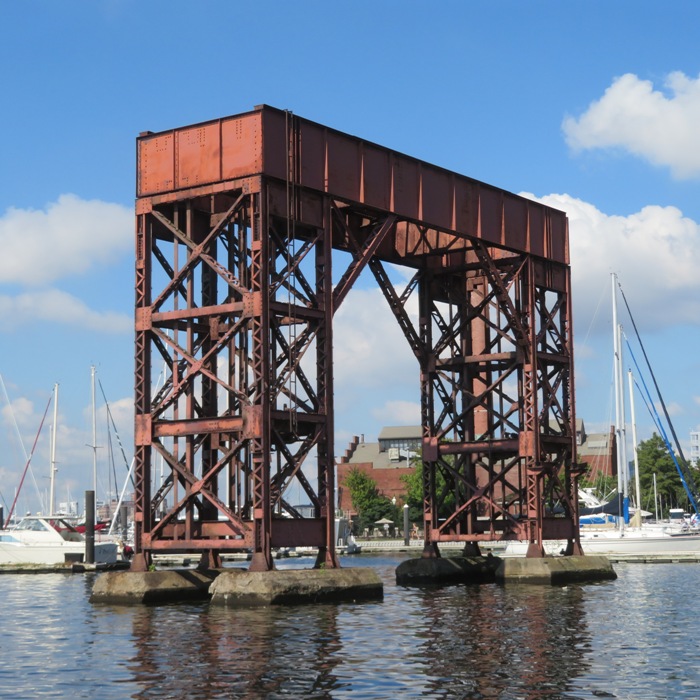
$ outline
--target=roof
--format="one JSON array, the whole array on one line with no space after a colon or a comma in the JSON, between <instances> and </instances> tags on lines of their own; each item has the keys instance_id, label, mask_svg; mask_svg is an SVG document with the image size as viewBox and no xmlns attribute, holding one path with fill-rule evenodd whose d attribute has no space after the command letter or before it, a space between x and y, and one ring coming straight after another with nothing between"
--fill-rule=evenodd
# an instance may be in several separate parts
<instances>
[{"instance_id":1,"label":"roof","mask_svg":"<svg viewBox=\"0 0 700 700\"><path fill-rule=\"evenodd\" d=\"M379 441L405 438L406 439L422 439L422 426L389 426L382 429L379 435Z\"/></svg>"},{"instance_id":2,"label":"roof","mask_svg":"<svg viewBox=\"0 0 700 700\"><path fill-rule=\"evenodd\" d=\"M591 455L608 454L610 451L610 433L594 433L586 435L586 439L578 448L578 453L580 456L587 455Z\"/></svg>"},{"instance_id":3,"label":"roof","mask_svg":"<svg viewBox=\"0 0 700 700\"><path fill-rule=\"evenodd\" d=\"M347 462L349 464L366 464L371 463L374 469L386 469L409 468L410 464L405 454L400 456L399 460L392 461L389 457L389 452L385 451L380 451L380 447L379 443L374 443L360 442Z\"/></svg>"}]
</instances>

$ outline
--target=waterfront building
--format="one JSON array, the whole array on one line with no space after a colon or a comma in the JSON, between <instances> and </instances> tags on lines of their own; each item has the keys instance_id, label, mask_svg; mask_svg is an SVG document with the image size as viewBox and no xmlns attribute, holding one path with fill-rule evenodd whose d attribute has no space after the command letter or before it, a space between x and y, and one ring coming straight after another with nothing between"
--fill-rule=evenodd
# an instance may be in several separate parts
<instances>
[{"instance_id":1,"label":"waterfront building","mask_svg":"<svg viewBox=\"0 0 700 700\"><path fill-rule=\"evenodd\" d=\"M608 433L587 433L583 420L577 418L576 425L577 453L578 461L588 465L588 471L584 478L588 481L594 482L601 477L617 477L616 439L614 426L611 426Z\"/></svg>"},{"instance_id":2,"label":"waterfront building","mask_svg":"<svg viewBox=\"0 0 700 700\"><path fill-rule=\"evenodd\" d=\"M376 483L380 494L403 504L406 490L402 477L413 472L411 458L420 452L422 433L421 426L393 426L382 429L376 442L366 442L364 435L354 436L343 456L338 460L336 481L337 485L337 506L346 515L352 515L351 494L344 484L348 474L354 467L364 472ZM587 464L589 468L585 479L593 482L601 476L617 477L616 440L613 426L608 433L587 433L583 420L576 420L576 434L578 461Z\"/></svg>"},{"instance_id":3,"label":"waterfront building","mask_svg":"<svg viewBox=\"0 0 700 700\"><path fill-rule=\"evenodd\" d=\"M700 431L690 431L690 462L693 467L698 467L700 460Z\"/></svg>"},{"instance_id":4,"label":"waterfront building","mask_svg":"<svg viewBox=\"0 0 700 700\"><path fill-rule=\"evenodd\" d=\"M383 427L376 442L365 442L364 436L354 436L344 454L338 461L337 472L338 506L344 513L352 514L351 494L345 486L345 480L349 472L355 468L360 469L375 481L380 494L390 499L396 498L397 502L403 502L406 489L401 477L413 473L411 458L420 451L422 431L420 426L401 426L397 427Z\"/></svg>"}]
</instances>

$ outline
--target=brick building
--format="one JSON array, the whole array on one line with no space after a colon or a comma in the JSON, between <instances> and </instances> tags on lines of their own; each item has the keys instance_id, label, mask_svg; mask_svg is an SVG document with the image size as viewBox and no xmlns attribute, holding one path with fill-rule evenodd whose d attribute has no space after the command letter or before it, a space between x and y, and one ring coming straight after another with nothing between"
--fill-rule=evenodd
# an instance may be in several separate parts
<instances>
[{"instance_id":1,"label":"brick building","mask_svg":"<svg viewBox=\"0 0 700 700\"><path fill-rule=\"evenodd\" d=\"M354 468L358 468L374 480L381 495L391 499L395 497L398 503L404 503L405 487L400 477L412 473L413 469L410 465L410 457L420 451L422 431L420 426L383 427L377 442L365 442L364 436L355 436L342 457L338 461L336 478L339 509L346 513L352 513L351 494L345 486L345 477ZM584 422L580 418L576 423L578 461L589 465L589 471L585 478L594 482L599 475L617 477L616 440L613 426L608 433L586 433Z\"/></svg>"},{"instance_id":2,"label":"brick building","mask_svg":"<svg viewBox=\"0 0 700 700\"><path fill-rule=\"evenodd\" d=\"M589 465L589 470L584 478L593 482L600 476L617 477L617 455L615 429L612 425L608 433L587 433L582 419L577 419L576 424L577 448L578 461Z\"/></svg>"},{"instance_id":3,"label":"brick building","mask_svg":"<svg viewBox=\"0 0 700 700\"><path fill-rule=\"evenodd\" d=\"M406 489L400 477L413 473L413 469L410 465L410 457L420 450L422 432L420 426L383 427L377 442L364 442L364 436L354 437L345 453L339 460L337 467L337 480L338 506L343 512L352 513L351 494L345 487L345 478L352 469L357 468L364 472L374 480L381 495L391 499L395 497L398 503L403 503Z\"/></svg>"}]
</instances>

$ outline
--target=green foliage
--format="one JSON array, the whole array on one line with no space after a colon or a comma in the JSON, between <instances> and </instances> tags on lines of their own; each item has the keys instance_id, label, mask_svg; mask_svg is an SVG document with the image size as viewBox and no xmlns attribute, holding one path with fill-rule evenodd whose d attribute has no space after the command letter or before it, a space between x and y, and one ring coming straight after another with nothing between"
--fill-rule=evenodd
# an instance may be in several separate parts
<instances>
[{"instance_id":1,"label":"green foliage","mask_svg":"<svg viewBox=\"0 0 700 700\"><path fill-rule=\"evenodd\" d=\"M356 531L361 532L365 529L372 529L376 521L386 517L394 522L398 522L398 509L388 498L380 494L375 481L363 471L356 467L350 470L345 480L346 487L350 492L353 508L358 514L356 525Z\"/></svg>"},{"instance_id":2,"label":"green foliage","mask_svg":"<svg viewBox=\"0 0 700 700\"><path fill-rule=\"evenodd\" d=\"M423 517L423 486L422 482L423 474L423 468L422 461L416 460L414 463L414 470L411 474L403 475L401 480L406 489L406 502L409 507L409 519L411 523L415 523L422 527Z\"/></svg>"},{"instance_id":3,"label":"green foliage","mask_svg":"<svg viewBox=\"0 0 700 700\"><path fill-rule=\"evenodd\" d=\"M414 463L414 470L412 474L402 476L401 479L406 487L407 495L407 502L409 506L409 519L413 522L421 523L423 519L423 463L419 454ZM440 517L447 517L454 511L455 496L447 489L447 481L442 470L438 469L436 473L436 493L438 498L445 495L438 511ZM449 456L447 460L453 460Z\"/></svg>"},{"instance_id":4,"label":"green foliage","mask_svg":"<svg viewBox=\"0 0 700 700\"><path fill-rule=\"evenodd\" d=\"M656 474L656 488L662 504L664 515L667 515L668 509L675 507L685 508L688 502L687 497L674 462L662 438L654 432L650 439L640 443L637 449L639 469L642 506L653 512L654 494L653 479Z\"/></svg>"}]
</instances>

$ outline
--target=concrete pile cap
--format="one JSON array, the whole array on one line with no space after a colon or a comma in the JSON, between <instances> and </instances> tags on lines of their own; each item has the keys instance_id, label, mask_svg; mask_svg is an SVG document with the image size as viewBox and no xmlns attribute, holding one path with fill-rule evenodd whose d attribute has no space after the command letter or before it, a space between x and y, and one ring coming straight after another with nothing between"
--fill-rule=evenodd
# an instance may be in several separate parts
<instances>
[{"instance_id":1,"label":"concrete pile cap","mask_svg":"<svg viewBox=\"0 0 700 700\"><path fill-rule=\"evenodd\" d=\"M496 582L496 572L501 560L492 556L484 557L454 557L420 558L410 559L403 562L396 568L396 582L400 585L418 585L436 583L483 583Z\"/></svg>"},{"instance_id":2,"label":"concrete pile cap","mask_svg":"<svg viewBox=\"0 0 700 700\"><path fill-rule=\"evenodd\" d=\"M233 606L248 606L337 602L348 602L364 600L383 599L383 585L376 571L368 568L329 569L296 570L290 569L265 572L255 572L241 571L237 573L225 571L215 580L210 589L212 603Z\"/></svg>"},{"instance_id":3,"label":"concrete pile cap","mask_svg":"<svg viewBox=\"0 0 700 700\"><path fill-rule=\"evenodd\" d=\"M139 572L126 571L106 572L99 575L95 581L90 599L92 603L124 604L165 602L200 599L207 599L209 595L209 587L220 571L215 570L205 570L186 569L187 570L177 570Z\"/></svg>"},{"instance_id":4,"label":"concrete pile cap","mask_svg":"<svg viewBox=\"0 0 700 700\"><path fill-rule=\"evenodd\" d=\"M414 559L403 562L396 568L396 582L400 585L450 584L463 583L517 583L559 585L571 583L585 583L608 580L614 580L617 576L608 558L601 556L580 556L529 558L501 558L493 556L484 557L462 557Z\"/></svg>"},{"instance_id":5,"label":"concrete pile cap","mask_svg":"<svg viewBox=\"0 0 700 700\"><path fill-rule=\"evenodd\" d=\"M507 583L524 583L561 585L571 583L585 583L616 579L617 575L607 557L589 555L587 556L575 556L532 558L509 558L503 559L497 573L497 578Z\"/></svg>"}]
</instances>

